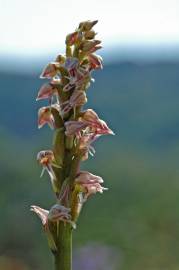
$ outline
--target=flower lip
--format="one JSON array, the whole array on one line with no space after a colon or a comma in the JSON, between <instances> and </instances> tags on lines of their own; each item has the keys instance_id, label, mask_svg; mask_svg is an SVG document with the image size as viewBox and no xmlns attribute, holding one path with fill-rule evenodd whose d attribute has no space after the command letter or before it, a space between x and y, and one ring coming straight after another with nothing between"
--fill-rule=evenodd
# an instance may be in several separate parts
<instances>
[{"instance_id":1,"label":"flower lip","mask_svg":"<svg viewBox=\"0 0 179 270\"><path fill-rule=\"evenodd\" d=\"M49 175L52 186L55 193L59 190L58 189L56 185L56 176L54 171L53 166L56 166L56 163L54 155L52 151L50 150L42 150L44 151L40 151L37 155L37 160L42 167L42 171L40 176L41 178L46 170L48 174Z\"/></svg>"},{"instance_id":2,"label":"flower lip","mask_svg":"<svg viewBox=\"0 0 179 270\"><path fill-rule=\"evenodd\" d=\"M47 164L47 162L50 163L54 160L54 156L53 151L49 150L44 150L40 151L37 155L37 160L38 160L40 164ZM45 162L46 163L43 163L43 159Z\"/></svg>"}]
</instances>

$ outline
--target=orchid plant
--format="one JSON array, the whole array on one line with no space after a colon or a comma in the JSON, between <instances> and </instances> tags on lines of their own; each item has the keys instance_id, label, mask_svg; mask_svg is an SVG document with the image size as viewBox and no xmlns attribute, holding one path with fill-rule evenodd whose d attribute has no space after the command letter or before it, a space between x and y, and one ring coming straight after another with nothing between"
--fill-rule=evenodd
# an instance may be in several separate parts
<instances>
[{"instance_id":1,"label":"orchid plant","mask_svg":"<svg viewBox=\"0 0 179 270\"><path fill-rule=\"evenodd\" d=\"M47 170L56 200L55 204L48 211L35 205L31 206L31 210L37 214L41 220L44 231L46 234L49 246L54 256L55 266L56 270L72 270L72 233L75 228L81 209L90 196L98 192L101 193L107 189L102 186L103 182L102 178L87 171L80 171L80 162L88 159L89 154L93 156L96 153L92 143L101 136L107 134L114 134L104 121L100 119L96 112L91 109L83 110L83 106L87 101L86 93L93 79L91 75L94 70L102 69L102 58L94 53L101 48L101 41L95 39L96 34L93 27L98 21L86 21L80 23L77 29L66 37L66 55L58 55L55 61L48 64L44 69L40 77L43 79L49 79L48 83L43 84L38 93L37 100L48 99L48 106L40 108L38 112L38 127L41 128L47 124L54 132L53 145L51 150L44 150L39 152L37 156L37 160L42 167L41 177Z\"/></svg>"}]
</instances>

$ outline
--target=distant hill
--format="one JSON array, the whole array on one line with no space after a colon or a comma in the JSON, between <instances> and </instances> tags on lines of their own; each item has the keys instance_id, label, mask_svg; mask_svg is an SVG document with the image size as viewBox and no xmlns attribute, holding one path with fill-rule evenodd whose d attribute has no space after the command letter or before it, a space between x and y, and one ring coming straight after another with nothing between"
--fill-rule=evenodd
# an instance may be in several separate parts
<instances>
[{"instance_id":1,"label":"distant hill","mask_svg":"<svg viewBox=\"0 0 179 270\"><path fill-rule=\"evenodd\" d=\"M119 64L116 63L105 66L103 71L99 71L94 74L96 81L88 91L89 103L87 104L97 110L101 117L108 121L117 134L120 135L120 140L127 143L138 144L142 141L146 146L165 147L179 138L179 111L178 107L179 93L179 78L178 73L179 67L179 63L149 63L137 64L124 62ZM35 99L39 88L43 81L39 79L38 74L34 75L12 74L0 72L0 97L1 101L0 112L0 126L22 138L33 137L37 135L36 115L38 108L45 102L40 102L36 103ZM119 139L117 135L116 141Z\"/></svg>"},{"instance_id":2,"label":"distant hill","mask_svg":"<svg viewBox=\"0 0 179 270\"><path fill-rule=\"evenodd\" d=\"M134 64L135 63L118 63L105 66L103 71L96 72L94 76L96 81L88 91L89 107L93 107L115 132L116 136L104 136L95 144L96 154L94 160L91 156L87 162L82 163L82 168L103 177L105 181L104 186L110 188L102 196L98 194L89 200L85 205L74 233L74 245L79 246L87 245L94 242L115 247L121 258L119 269L124 270L179 269L179 261L178 257L179 249L178 241L179 237L179 187L178 183L179 175L178 165L179 149L179 75L178 77L179 63ZM52 135L47 127L37 131L37 109L46 102L36 102L35 99L39 88L43 81L38 78L38 74L31 75L0 73L0 167L0 206L1 212L0 235L0 254L6 258L18 258L24 261L31 269L46 270L51 268L51 258L46 245L46 239L40 228L40 222L29 210L29 205L36 204L48 209L55 202L46 173L42 179L39 178L41 169L36 162L36 155L39 150L51 148ZM4 269L3 263L0 259L0 269Z\"/></svg>"}]
</instances>

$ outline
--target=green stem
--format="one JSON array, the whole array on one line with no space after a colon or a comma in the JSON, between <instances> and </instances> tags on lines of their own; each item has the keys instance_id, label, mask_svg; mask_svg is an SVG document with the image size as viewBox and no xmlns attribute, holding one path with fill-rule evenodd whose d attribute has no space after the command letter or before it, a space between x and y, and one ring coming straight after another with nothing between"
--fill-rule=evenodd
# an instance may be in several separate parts
<instances>
[{"instance_id":1,"label":"green stem","mask_svg":"<svg viewBox=\"0 0 179 270\"><path fill-rule=\"evenodd\" d=\"M58 249L54 255L55 257L55 270L72 270L72 228L70 224L65 224L62 222L60 222L58 230L59 234L58 233L58 238L57 249Z\"/></svg>"}]
</instances>

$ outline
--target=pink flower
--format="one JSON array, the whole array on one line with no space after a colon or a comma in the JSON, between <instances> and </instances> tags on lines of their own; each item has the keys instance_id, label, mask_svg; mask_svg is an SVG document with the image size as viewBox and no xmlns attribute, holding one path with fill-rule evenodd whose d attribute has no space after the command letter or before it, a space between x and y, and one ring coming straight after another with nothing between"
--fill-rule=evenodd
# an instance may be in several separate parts
<instances>
[{"instance_id":1,"label":"pink flower","mask_svg":"<svg viewBox=\"0 0 179 270\"><path fill-rule=\"evenodd\" d=\"M70 81L64 86L63 91L65 92L69 91L73 89L79 88L84 82L84 81L88 75L89 77L89 71L85 69L81 66L79 64L79 60L76 58L72 57L68 57L66 60L64 67L68 70L69 74L69 76L67 76L67 79Z\"/></svg>"},{"instance_id":2,"label":"pink flower","mask_svg":"<svg viewBox=\"0 0 179 270\"><path fill-rule=\"evenodd\" d=\"M88 53L93 52L97 49L95 48L99 49L97 48L102 46L97 46L102 42L99 40L86 40L82 42L80 46L80 49L84 52Z\"/></svg>"},{"instance_id":3,"label":"pink flower","mask_svg":"<svg viewBox=\"0 0 179 270\"><path fill-rule=\"evenodd\" d=\"M84 161L88 159L88 153L92 156L94 156L95 152L95 150L93 146L91 145L96 139L100 137L100 135L89 134L88 132L84 133L79 139L79 149L83 151L83 153L82 160Z\"/></svg>"},{"instance_id":4,"label":"pink flower","mask_svg":"<svg viewBox=\"0 0 179 270\"><path fill-rule=\"evenodd\" d=\"M78 137L82 136L80 135L80 131L88 126L88 124L82 121L76 121L73 120L65 122L65 126L66 130L65 132L66 136L71 136L76 135Z\"/></svg>"},{"instance_id":5,"label":"pink flower","mask_svg":"<svg viewBox=\"0 0 179 270\"><path fill-rule=\"evenodd\" d=\"M66 112L67 114L73 107L74 109L78 106L81 106L85 104L87 102L86 93L84 91L76 90L72 93L72 94L69 100L65 102L64 102L60 105L61 109L61 112L63 116Z\"/></svg>"},{"instance_id":6,"label":"pink flower","mask_svg":"<svg viewBox=\"0 0 179 270\"><path fill-rule=\"evenodd\" d=\"M58 72L58 67L60 67L60 64L57 62L52 62L48 64L43 70L40 76L40 78L47 78L49 79L55 76Z\"/></svg>"},{"instance_id":7,"label":"pink flower","mask_svg":"<svg viewBox=\"0 0 179 270\"><path fill-rule=\"evenodd\" d=\"M53 95L57 92L56 88L55 88L50 84L47 83L43 85L42 86L39 91L38 94L38 95L36 99L36 101L43 99L51 99Z\"/></svg>"},{"instance_id":8,"label":"pink flower","mask_svg":"<svg viewBox=\"0 0 179 270\"><path fill-rule=\"evenodd\" d=\"M65 219L67 220L71 218L70 214L68 213L70 213L70 209L63 206L59 204L56 204L50 209L49 214L48 216L49 220L54 221L63 220L61 219L65 220Z\"/></svg>"},{"instance_id":9,"label":"pink flower","mask_svg":"<svg viewBox=\"0 0 179 270\"><path fill-rule=\"evenodd\" d=\"M46 124L48 124L51 129L54 129L55 127L55 121L53 115L51 111L51 107L47 106L49 107L43 107L39 109L38 114L38 128L40 128L44 126Z\"/></svg>"},{"instance_id":10,"label":"pink flower","mask_svg":"<svg viewBox=\"0 0 179 270\"><path fill-rule=\"evenodd\" d=\"M71 76L75 76L74 73L77 68L78 68L79 64L79 60L77 58L73 57L67 57L65 63L64 62L64 67L66 68L70 75Z\"/></svg>"},{"instance_id":11,"label":"pink flower","mask_svg":"<svg viewBox=\"0 0 179 270\"><path fill-rule=\"evenodd\" d=\"M77 69L75 70L74 68L73 72L73 76L67 77L68 80L69 78L69 82L64 86L63 91L65 92L69 91L73 89L80 88L81 85L83 84L84 80L88 74L88 72L85 73L84 70L83 70L79 68L77 71Z\"/></svg>"},{"instance_id":12,"label":"pink flower","mask_svg":"<svg viewBox=\"0 0 179 270\"><path fill-rule=\"evenodd\" d=\"M37 160L40 164L41 166L42 164L42 171L40 177L42 177L45 171L45 169L48 173L49 174L52 185L53 187L54 185L54 181L56 181L56 177L52 167L52 164L56 165L55 164L55 160L53 152L50 150L42 150L44 151L40 151L37 155Z\"/></svg>"},{"instance_id":13,"label":"pink flower","mask_svg":"<svg viewBox=\"0 0 179 270\"><path fill-rule=\"evenodd\" d=\"M99 118L97 114L91 109L89 109L85 111L78 121L68 121L65 123L66 131L66 135L68 136L80 134L80 131L83 131L83 134L93 134L94 136L99 135L111 134L114 135L113 131L109 128L105 122Z\"/></svg>"},{"instance_id":14,"label":"pink flower","mask_svg":"<svg viewBox=\"0 0 179 270\"><path fill-rule=\"evenodd\" d=\"M89 152L92 156L95 154L95 150L93 146L91 144L98 138L102 135L111 134L115 135L114 134L113 132L107 125L103 120L99 119L98 115L91 109L89 109L82 113L82 116L79 117L78 121L73 120L65 122L65 126L66 130L65 133L67 136L71 136L75 135L78 140L78 146L81 151L82 155L82 160L86 160L88 158L88 154Z\"/></svg>"},{"instance_id":15,"label":"pink flower","mask_svg":"<svg viewBox=\"0 0 179 270\"><path fill-rule=\"evenodd\" d=\"M93 69L102 69L103 67L102 63L102 59L99 55L93 54L89 54L88 57L89 62L90 66L90 70Z\"/></svg>"},{"instance_id":16,"label":"pink flower","mask_svg":"<svg viewBox=\"0 0 179 270\"><path fill-rule=\"evenodd\" d=\"M85 111L82 117L82 121L86 122L91 129L92 132L99 135L111 134L114 135L113 131L107 126L106 122L100 119L96 113L91 109L89 109Z\"/></svg>"},{"instance_id":17,"label":"pink flower","mask_svg":"<svg viewBox=\"0 0 179 270\"><path fill-rule=\"evenodd\" d=\"M46 231L46 233L48 229L49 231L48 225L48 221L55 222L63 221L65 223L70 223L75 230L76 226L75 223L71 221L71 217L70 213L71 209L65 207L59 204L55 204L54 207L53 205L49 211L41 208L38 206L32 205L30 210L34 212L38 215L42 222L42 224L44 228Z\"/></svg>"},{"instance_id":18,"label":"pink flower","mask_svg":"<svg viewBox=\"0 0 179 270\"><path fill-rule=\"evenodd\" d=\"M84 195L84 201L86 201L86 200L90 195L95 194L98 192L101 193L103 193L104 190L107 190L107 188L102 187L101 184L103 183L103 179L100 177L92 174L86 171L81 171L77 176L75 180L75 183L81 186L81 190Z\"/></svg>"},{"instance_id":19,"label":"pink flower","mask_svg":"<svg viewBox=\"0 0 179 270\"><path fill-rule=\"evenodd\" d=\"M71 224L74 229L76 228L76 224L72 221L71 222L71 217L70 213L71 209L69 208L67 208L60 204L55 204L50 210L48 216L48 220L52 221L53 222L63 221L65 224L66 222Z\"/></svg>"}]
</instances>

